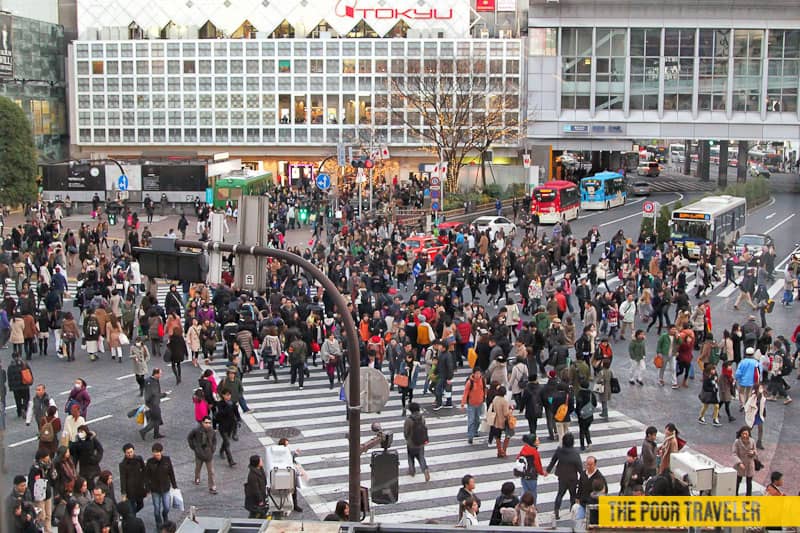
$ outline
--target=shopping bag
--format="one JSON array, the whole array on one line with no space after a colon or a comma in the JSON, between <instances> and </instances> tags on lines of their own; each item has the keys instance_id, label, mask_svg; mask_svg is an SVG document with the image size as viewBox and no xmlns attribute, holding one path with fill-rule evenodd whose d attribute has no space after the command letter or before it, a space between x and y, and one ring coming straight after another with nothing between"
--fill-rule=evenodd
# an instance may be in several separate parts
<instances>
[{"instance_id":1,"label":"shopping bag","mask_svg":"<svg viewBox=\"0 0 800 533\"><path fill-rule=\"evenodd\" d=\"M130 344L130 341L128 337L125 333L120 333L119 335L119 339L120 345L124 346Z\"/></svg>"},{"instance_id":2,"label":"shopping bag","mask_svg":"<svg viewBox=\"0 0 800 533\"><path fill-rule=\"evenodd\" d=\"M180 511L184 511L185 509L184 502L181 490L176 488L172 488L170 492L171 500L172 498L171 508Z\"/></svg>"},{"instance_id":3,"label":"shopping bag","mask_svg":"<svg viewBox=\"0 0 800 533\"><path fill-rule=\"evenodd\" d=\"M664 365L664 359L662 355L661 354L657 354L654 359L654 364L656 368L661 369Z\"/></svg>"}]
</instances>

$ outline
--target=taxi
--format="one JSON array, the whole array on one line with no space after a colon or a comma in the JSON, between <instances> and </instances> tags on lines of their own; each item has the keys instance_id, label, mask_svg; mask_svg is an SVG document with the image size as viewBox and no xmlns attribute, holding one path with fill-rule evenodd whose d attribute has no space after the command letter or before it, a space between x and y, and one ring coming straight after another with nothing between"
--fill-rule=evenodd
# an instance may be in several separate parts
<instances>
[{"instance_id":1,"label":"taxi","mask_svg":"<svg viewBox=\"0 0 800 533\"><path fill-rule=\"evenodd\" d=\"M434 258L440 251L445 251L446 245L442 244L436 237L430 236L418 236L409 237L403 241L406 251L409 255L410 258L416 258L424 254L427 255L428 261L432 263Z\"/></svg>"}]
</instances>

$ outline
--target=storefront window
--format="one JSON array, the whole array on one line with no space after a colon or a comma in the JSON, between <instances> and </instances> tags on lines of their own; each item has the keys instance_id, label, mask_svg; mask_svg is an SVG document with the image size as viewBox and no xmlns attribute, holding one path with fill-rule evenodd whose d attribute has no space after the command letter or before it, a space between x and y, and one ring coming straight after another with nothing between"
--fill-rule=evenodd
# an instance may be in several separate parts
<instances>
[{"instance_id":1,"label":"storefront window","mask_svg":"<svg viewBox=\"0 0 800 533\"><path fill-rule=\"evenodd\" d=\"M322 124L324 115L323 106L323 96L319 94L311 95L310 108L311 124Z\"/></svg>"},{"instance_id":2,"label":"storefront window","mask_svg":"<svg viewBox=\"0 0 800 533\"><path fill-rule=\"evenodd\" d=\"M327 98L326 110L327 122L329 124L338 124L338 111L340 106L339 99L338 95L328 95Z\"/></svg>"},{"instance_id":3,"label":"storefront window","mask_svg":"<svg viewBox=\"0 0 800 533\"><path fill-rule=\"evenodd\" d=\"M281 94L278 99L278 103L279 119L281 124L291 124L291 96L287 94Z\"/></svg>"},{"instance_id":4,"label":"storefront window","mask_svg":"<svg viewBox=\"0 0 800 533\"><path fill-rule=\"evenodd\" d=\"M366 95L359 96L359 124L371 124L372 120L372 110L371 97Z\"/></svg>"},{"instance_id":5,"label":"storefront window","mask_svg":"<svg viewBox=\"0 0 800 533\"><path fill-rule=\"evenodd\" d=\"M342 109L343 122L341 123L348 125L354 125L356 122L356 102L354 94L344 94L343 97L343 111Z\"/></svg>"},{"instance_id":6,"label":"storefront window","mask_svg":"<svg viewBox=\"0 0 800 533\"><path fill-rule=\"evenodd\" d=\"M306 124L306 107L305 96L294 96L294 118L295 116L294 124Z\"/></svg>"}]
</instances>

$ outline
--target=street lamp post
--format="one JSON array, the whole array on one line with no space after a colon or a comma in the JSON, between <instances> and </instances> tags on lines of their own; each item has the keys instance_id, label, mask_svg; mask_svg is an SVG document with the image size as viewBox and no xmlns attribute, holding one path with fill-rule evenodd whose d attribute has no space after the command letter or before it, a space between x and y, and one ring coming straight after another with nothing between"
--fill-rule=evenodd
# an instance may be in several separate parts
<instances>
[{"instance_id":1,"label":"street lamp post","mask_svg":"<svg viewBox=\"0 0 800 533\"><path fill-rule=\"evenodd\" d=\"M255 246L229 244L217 241L201 242L195 241L175 240L176 248L200 249L209 252L226 252L236 254L246 254L273 258L304 269L317 281L321 283L323 287L331 297L342 318L345 333L348 340L347 346L349 369L348 411L349 425L349 502L351 517L359 517L361 504L360 477L361 470L360 433L360 355L357 341L358 333L353 317L347 310L347 302L336 286L320 269L310 262L295 254L284 250Z\"/></svg>"}]
</instances>

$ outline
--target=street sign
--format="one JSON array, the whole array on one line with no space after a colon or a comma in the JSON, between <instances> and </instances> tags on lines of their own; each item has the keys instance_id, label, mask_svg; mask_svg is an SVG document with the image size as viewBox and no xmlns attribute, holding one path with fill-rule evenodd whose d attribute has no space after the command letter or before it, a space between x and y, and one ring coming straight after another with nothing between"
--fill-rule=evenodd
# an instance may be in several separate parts
<instances>
[{"instance_id":1,"label":"street sign","mask_svg":"<svg viewBox=\"0 0 800 533\"><path fill-rule=\"evenodd\" d=\"M434 201L431 202L431 209L434 211L438 211L440 210L440 206L439 201L434 200Z\"/></svg>"},{"instance_id":2,"label":"street sign","mask_svg":"<svg viewBox=\"0 0 800 533\"><path fill-rule=\"evenodd\" d=\"M245 285L254 285L255 283L254 275L252 274L246 274L245 277Z\"/></svg>"},{"instance_id":3,"label":"street sign","mask_svg":"<svg viewBox=\"0 0 800 533\"><path fill-rule=\"evenodd\" d=\"M387 402L389 397L389 384L387 379L379 370L369 367L360 367L360 404L362 412L373 413L380 413ZM346 378L343 387L345 394L345 398L349 400L349 378Z\"/></svg>"},{"instance_id":4,"label":"street sign","mask_svg":"<svg viewBox=\"0 0 800 533\"><path fill-rule=\"evenodd\" d=\"M316 178L316 185L320 190L325 191L329 189L331 185L330 175L326 173L319 173Z\"/></svg>"},{"instance_id":5,"label":"street sign","mask_svg":"<svg viewBox=\"0 0 800 533\"><path fill-rule=\"evenodd\" d=\"M440 186L441 184L441 182L439 178L437 177L431 177L430 182L431 188Z\"/></svg>"},{"instance_id":6,"label":"street sign","mask_svg":"<svg viewBox=\"0 0 800 533\"><path fill-rule=\"evenodd\" d=\"M119 176L117 184L119 190L122 191L127 191L128 189L129 183L127 175L123 174Z\"/></svg>"},{"instance_id":7,"label":"street sign","mask_svg":"<svg viewBox=\"0 0 800 533\"><path fill-rule=\"evenodd\" d=\"M337 162L338 166L342 167L346 165L345 152L345 147L343 143L337 143Z\"/></svg>"},{"instance_id":8,"label":"street sign","mask_svg":"<svg viewBox=\"0 0 800 533\"><path fill-rule=\"evenodd\" d=\"M440 164L436 172L431 176L430 181L430 187L431 209L434 211L439 211L441 208L441 179L438 174L441 168Z\"/></svg>"},{"instance_id":9,"label":"street sign","mask_svg":"<svg viewBox=\"0 0 800 533\"><path fill-rule=\"evenodd\" d=\"M642 211L642 216L645 218L654 218L657 208L657 203L653 201L647 201L643 202Z\"/></svg>"},{"instance_id":10,"label":"street sign","mask_svg":"<svg viewBox=\"0 0 800 533\"><path fill-rule=\"evenodd\" d=\"M523 167L527 169L528 168L530 168L531 164L531 157L530 153L524 153L523 156Z\"/></svg>"}]
</instances>

